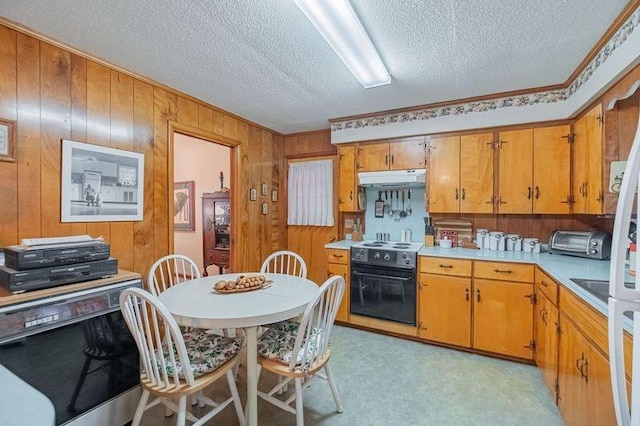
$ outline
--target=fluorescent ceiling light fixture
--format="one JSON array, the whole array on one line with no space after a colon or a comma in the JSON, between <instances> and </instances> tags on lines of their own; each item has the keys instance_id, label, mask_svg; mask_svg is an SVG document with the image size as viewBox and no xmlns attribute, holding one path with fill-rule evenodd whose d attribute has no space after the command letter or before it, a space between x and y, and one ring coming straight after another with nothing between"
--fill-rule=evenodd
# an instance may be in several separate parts
<instances>
[{"instance_id":1,"label":"fluorescent ceiling light fixture","mask_svg":"<svg viewBox=\"0 0 640 426\"><path fill-rule=\"evenodd\" d=\"M294 0L297 5L303 12L364 87L369 88L390 84L391 80L390 76L367 34L355 13L348 0Z\"/></svg>"}]
</instances>

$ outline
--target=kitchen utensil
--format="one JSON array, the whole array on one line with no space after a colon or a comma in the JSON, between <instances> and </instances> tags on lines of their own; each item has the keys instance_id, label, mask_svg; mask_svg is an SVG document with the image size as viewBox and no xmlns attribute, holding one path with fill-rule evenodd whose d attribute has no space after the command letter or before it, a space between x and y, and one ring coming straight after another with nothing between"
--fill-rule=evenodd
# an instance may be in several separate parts
<instances>
[{"instance_id":1,"label":"kitchen utensil","mask_svg":"<svg viewBox=\"0 0 640 426\"><path fill-rule=\"evenodd\" d=\"M391 206L389 203L388 192L389 191L385 190L385 208L384 210L385 214L389 215L393 214L391 212Z\"/></svg>"},{"instance_id":2,"label":"kitchen utensil","mask_svg":"<svg viewBox=\"0 0 640 426\"><path fill-rule=\"evenodd\" d=\"M359 210L361 211L365 211L366 209L366 193L364 187L359 187L358 196L358 202Z\"/></svg>"},{"instance_id":3,"label":"kitchen utensil","mask_svg":"<svg viewBox=\"0 0 640 426\"><path fill-rule=\"evenodd\" d=\"M403 190L401 191L402 195L402 208L399 214L400 218L404 218L407 217L407 213L405 210L405 191Z\"/></svg>"},{"instance_id":4,"label":"kitchen utensil","mask_svg":"<svg viewBox=\"0 0 640 426\"><path fill-rule=\"evenodd\" d=\"M408 204L407 209L406 211L408 216L411 216L412 212L411 205L410 199L411 201L411 190L409 189L407 190Z\"/></svg>"},{"instance_id":5,"label":"kitchen utensil","mask_svg":"<svg viewBox=\"0 0 640 426\"><path fill-rule=\"evenodd\" d=\"M385 205L383 200L382 199L382 191L379 191L379 198L375 202L374 216L377 218L380 218L384 217L384 207Z\"/></svg>"}]
</instances>

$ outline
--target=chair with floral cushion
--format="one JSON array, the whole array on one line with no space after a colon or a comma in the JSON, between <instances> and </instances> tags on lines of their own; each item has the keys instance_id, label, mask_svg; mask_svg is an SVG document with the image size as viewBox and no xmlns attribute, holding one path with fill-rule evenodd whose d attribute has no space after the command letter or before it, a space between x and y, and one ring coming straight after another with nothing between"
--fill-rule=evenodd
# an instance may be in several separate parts
<instances>
[{"instance_id":1,"label":"chair with floral cushion","mask_svg":"<svg viewBox=\"0 0 640 426\"><path fill-rule=\"evenodd\" d=\"M303 410L303 390L308 387L316 376L327 379L339 413L343 411L329 363L331 353L329 345L329 340L338 308L344 293L345 282L342 276L332 276L321 287L318 294L307 306L300 322L286 321L284 326L277 328L271 328L261 335L258 341L258 362L261 367L260 371L266 370L285 378L267 392L257 392L261 398L289 412L296 414L297 426L304 425ZM273 396L293 379L295 383L295 392L284 401ZM295 400L295 409L290 405ZM326 375L319 373L323 368Z\"/></svg>"},{"instance_id":2,"label":"chair with floral cushion","mask_svg":"<svg viewBox=\"0 0 640 426\"><path fill-rule=\"evenodd\" d=\"M260 272L263 273L275 273L298 276L298 277L307 278L307 266L301 256L294 252L290 251L279 251L273 253L264 260Z\"/></svg>"},{"instance_id":3,"label":"chair with floral cushion","mask_svg":"<svg viewBox=\"0 0 640 426\"><path fill-rule=\"evenodd\" d=\"M173 317L163 304L153 295L141 289L131 288L123 291L120 296L120 304L123 316L138 348L140 355L140 380L143 391L132 424L134 426L139 425L144 411L161 403L167 408L177 413L177 425L184 425L187 419L197 426L202 425L233 402L240 425L246 422L233 375L233 369L238 361L238 352L242 345L241 339L209 334L205 330L193 329L183 335ZM203 395L202 390L226 375L231 396L220 404ZM214 408L199 419L186 410L188 396L194 396L200 403ZM156 397L149 403L150 395ZM174 400L178 400L177 406Z\"/></svg>"}]
</instances>

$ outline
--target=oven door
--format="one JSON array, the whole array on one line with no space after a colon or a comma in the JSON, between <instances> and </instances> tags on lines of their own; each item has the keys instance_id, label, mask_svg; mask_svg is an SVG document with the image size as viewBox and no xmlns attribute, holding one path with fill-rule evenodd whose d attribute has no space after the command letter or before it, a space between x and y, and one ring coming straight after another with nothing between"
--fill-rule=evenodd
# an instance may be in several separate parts
<instances>
[{"instance_id":1,"label":"oven door","mask_svg":"<svg viewBox=\"0 0 640 426\"><path fill-rule=\"evenodd\" d=\"M354 314L412 325L416 325L416 276L415 269L389 268L375 266L353 265L351 269L351 296L350 305L351 313Z\"/></svg>"}]
</instances>

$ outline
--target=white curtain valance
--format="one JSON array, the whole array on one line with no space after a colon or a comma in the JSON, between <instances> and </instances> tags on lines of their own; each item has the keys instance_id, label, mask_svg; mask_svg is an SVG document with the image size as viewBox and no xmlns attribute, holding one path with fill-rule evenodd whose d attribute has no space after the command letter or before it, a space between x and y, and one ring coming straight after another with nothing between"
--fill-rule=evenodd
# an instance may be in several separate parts
<instances>
[{"instance_id":1,"label":"white curtain valance","mask_svg":"<svg viewBox=\"0 0 640 426\"><path fill-rule=\"evenodd\" d=\"M333 207L333 160L320 160L318 161L298 162L289 164L288 181L288 225L334 226Z\"/></svg>"}]
</instances>

